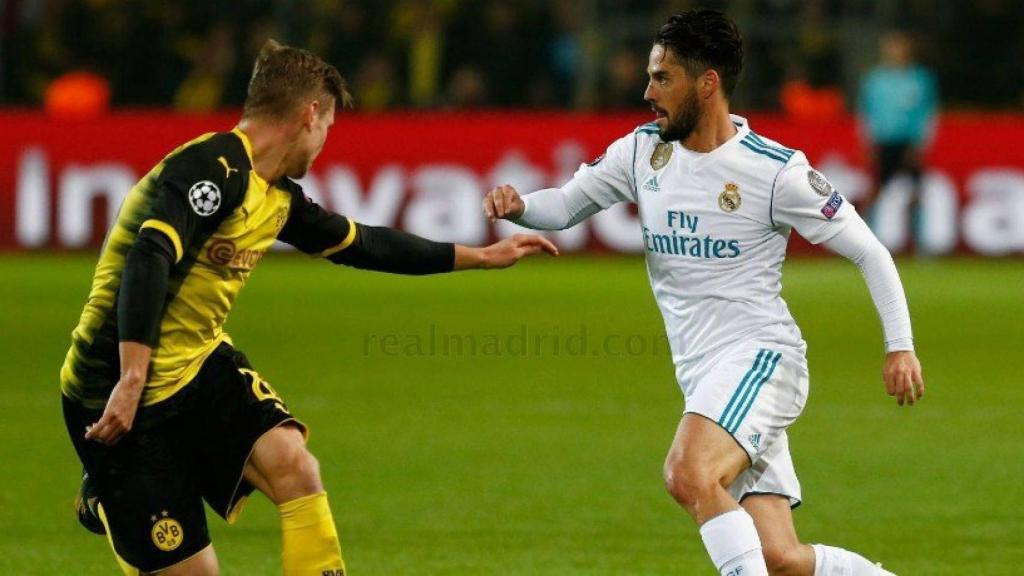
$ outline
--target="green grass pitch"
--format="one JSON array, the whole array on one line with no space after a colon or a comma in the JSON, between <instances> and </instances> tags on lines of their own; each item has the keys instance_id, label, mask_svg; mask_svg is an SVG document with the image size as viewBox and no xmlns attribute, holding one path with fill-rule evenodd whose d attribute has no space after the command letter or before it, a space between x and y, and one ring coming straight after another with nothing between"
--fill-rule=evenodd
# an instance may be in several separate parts
<instances>
[{"instance_id":1,"label":"green grass pitch","mask_svg":"<svg viewBox=\"0 0 1024 576\"><path fill-rule=\"evenodd\" d=\"M661 337L661 323L639 258L590 258L575 256L530 261L513 270L408 279L343 269L291 255L274 255L260 265L227 324L237 344L312 429L311 448L319 458L352 575L598 574L713 574L694 525L662 489L661 465L683 405ZM785 296L809 343L812 393L804 415L791 430L791 443L806 498L795 518L803 539L849 547L904 575L1020 574L1024 563L1024 416L1024 383L1019 366L1024 349L1024 261L900 261L929 392L921 406L899 409L885 393L879 376L882 358L880 327L856 267L838 260L816 259L789 262L784 275ZM94 257L26 255L0 259L0 574L117 574L105 542L78 527L70 509L80 469L65 434L58 401L57 373L88 288ZM210 517L224 575L278 573L278 520L271 504L255 496L235 527Z\"/></svg>"}]
</instances>

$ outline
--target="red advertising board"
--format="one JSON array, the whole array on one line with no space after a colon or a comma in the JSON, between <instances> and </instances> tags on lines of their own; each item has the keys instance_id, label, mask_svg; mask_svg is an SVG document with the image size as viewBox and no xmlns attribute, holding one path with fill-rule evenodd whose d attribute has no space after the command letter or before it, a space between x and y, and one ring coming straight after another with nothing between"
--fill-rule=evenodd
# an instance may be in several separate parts
<instances>
[{"instance_id":1,"label":"red advertising board","mask_svg":"<svg viewBox=\"0 0 1024 576\"><path fill-rule=\"evenodd\" d=\"M562 184L581 163L598 156L610 142L650 119L645 115L588 115L565 113L459 113L340 114L321 157L302 184L309 194L328 207L366 223L400 227L429 237L478 245L515 229L505 222L493 227L480 214L480 196L493 185L508 182L525 191ZM184 116L161 112L121 112L91 121L61 123L34 112L0 112L0 250L92 248L99 245L114 212L130 186L172 148L204 132L231 129L237 115ZM928 170L919 204L921 213L916 244L920 249L939 254L962 251L994 256L1024 251L1024 115L948 115L943 117L927 160ZM797 123L775 115L751 115L751 125L757 132L802 151L851 201L862 203L874 196L867 158L853 118L826 123ZM642 246L634 211L624 205L601 214L571 230L554 235L564 250L640 251ZM876 196L869 219L878 236L895 251L908 241L910 186L899 178ZM792 251L807 251L809 246L796 239Z\"/></svg>"}]
</instances>

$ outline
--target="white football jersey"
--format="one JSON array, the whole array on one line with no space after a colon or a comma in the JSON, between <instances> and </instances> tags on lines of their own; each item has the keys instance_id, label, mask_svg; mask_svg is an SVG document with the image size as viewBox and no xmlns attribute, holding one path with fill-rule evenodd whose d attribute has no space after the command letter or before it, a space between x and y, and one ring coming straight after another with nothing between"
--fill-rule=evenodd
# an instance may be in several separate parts
<instances>
[{"instance_id":1,"label":"white football jersey","mask_svg":"<svg viewBox=\"0 0 1024 576\"><path fill-rule=\"evenodd\" d=\"M646 124L613 143L601 158L579 169L573 179L585 194L604 209L618 202L635 202L638 206L649 279L663 318L680 385L687 393L696 374L703 373L716 354L739 342L760 342L805 351L804 341L781 295L781 271L790 232L793 228L814 244L825 242L843 229L854 209L809 163L803 154L752 132L744 118L731 116L738 134L706 155L688 151L678 142L662 143L656 123Z\"/></svg>"}]
</instances>

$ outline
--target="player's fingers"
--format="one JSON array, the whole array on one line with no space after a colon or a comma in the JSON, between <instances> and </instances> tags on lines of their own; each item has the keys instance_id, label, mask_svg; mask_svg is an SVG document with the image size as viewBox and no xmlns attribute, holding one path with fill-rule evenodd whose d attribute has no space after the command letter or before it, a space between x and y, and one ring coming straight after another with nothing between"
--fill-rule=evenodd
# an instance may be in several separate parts
<instances>
[{"instance_id":1,"label":"player's fingers","mask_svg":"<svg viewBox=\"0 0 1024 576\"><path fill-rule=\"evenodd\" d=\"M895 396L897 392L897 387L895 379L891 373L886 373L882 375L886 389L887 394L891 396Z\"/></svg>"},{"instance_id":2,"label":"player's fingers","mask_svg":"<svg viewBox=\"0 0 1024 576\"><path fill-rule=\"evenodd\" d=\"M533 251L532 253L542 250L552 255L558 256L558 249L551 241L544 237L539 235L523 235L520 241L522 246L529 246Z\"/></svg>"},{"instance_id":3,"label":"player's fingers","mask_svg":"<svg viewBox=\"0 0 1024 576\"><path fill-rule=\"evenodd\" d=\"M486 194L482 202L483 210L488 219L493 223L495 220L495 214L493 202L493 192Z\"/></svg>"},{"instance_id":4,"label":"player's fingers","mask_svg":"<svg viewBox=\"0 0 1024 576\"><path fill-rule=\"evenodd\" d=\"M916 386L918 399L919 398L923 397L925 390L925 386L922 373L920 369L916 369L913 376L914 380L914 385Z\"/></svg>"},{"instance_id":5,"label":"player's fingers","mask_svg":"<svg viewBox=\"0 0 1024 576\"><path fill-rule=\"evenodd\" d=\"M504 192L503 187L498 187L495 191L494 196L495 216L498 218L503 218L505 214L505 196Z\"/></svg>"},{"instance_id":6,"label":"player's fingers","mask_svg":"<svg viewBox=\"0 0 1024 576\"><path fill-rule=\"evenodd\" d=\"M552 255L558 255L558 249L551 241L544 237L539 235L524 235L519 238L520 246L528 246L537 250L542 250Z\"/></svg>"},{"instance_id":7,"label":"player's fingers","mask_svg":"<svg viewBox=\"0 0 1024 576\"><path fill-rule=\"evenodd\" d=\"M559 251L556 245L552 242L546 238L539 236L538 235L538 239L541 244L543 250L553 256L559 256Z\"/></svg>"},{"instance_id":8,"label":"player's fingers","mask_svg":"<svg viewBox=\"0 0 1024 576\"><path fill-rule=\"evenodd\" d=\"M905 402L905 391L901 382L898 377L894 375L893 378L894 395L895 395L897 402L898 406L903 406Z\"/></svg>"},{"instance_id":9,"label":"player's fingers","mask_svg":"<svg viewBox=\"0 0 1024 576\"><path fill-rule=\"evenodd\" d=\"M109 421L105 414L99 421L88 427L85 436L86 439L105 443L107 431L107 427L109 426Z\"/></svg>"},{"instance_id":10,"label":"player's fingers","mask_svg":"<svg viewBox=\"0 0 1024 576\"><path fill-rule=\"evenodd\" d=\"M508 185L505 189L505 195L506 207L510 214L515 211L517 211L522 202L521 198L515 189Z\"/></svg>"},{"instance_id":11,"label":"player's fingers","mask_svg":"<svg viewBox=\"0 0 1024 576\"><path fill-rule=\"evenodd\" d=\"M902 377L909 405L913 406L916 402L917 399L911 371L906 371Z\"/></svg>"}]
</instances>

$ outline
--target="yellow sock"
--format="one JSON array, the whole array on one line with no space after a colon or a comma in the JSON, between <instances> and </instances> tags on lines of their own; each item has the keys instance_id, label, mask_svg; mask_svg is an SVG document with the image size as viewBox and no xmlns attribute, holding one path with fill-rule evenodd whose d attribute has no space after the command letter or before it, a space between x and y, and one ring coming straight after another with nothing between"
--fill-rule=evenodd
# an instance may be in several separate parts
<instances>
[{"instance_id":1,"label":"yellow sock","mask_svg":"<svg viewBox=\"0 0 1024 576\"><path fill-rule=\"evenodd\" d=\"M106 530L106 537L115 556L115 558L118 564L125 576L139 576L140 572L135 568L129 564L118 554L114 548L110 528L102 504L98 504L97 509L97 514L99 517Z\"/></svg>"},{"instance_id":2,"label":"yellow sock","mask_svg":"<svg viewBox=\"0 0 1024 576\"><path fill-rule=\"evenodd\" d=\"M282 556L283 572L285 576L345 576L345 567L341 554L339 540L325 491L317 494L302 497L282 504L278 506L282 528Z\"/></svg>"}]
</instances>

